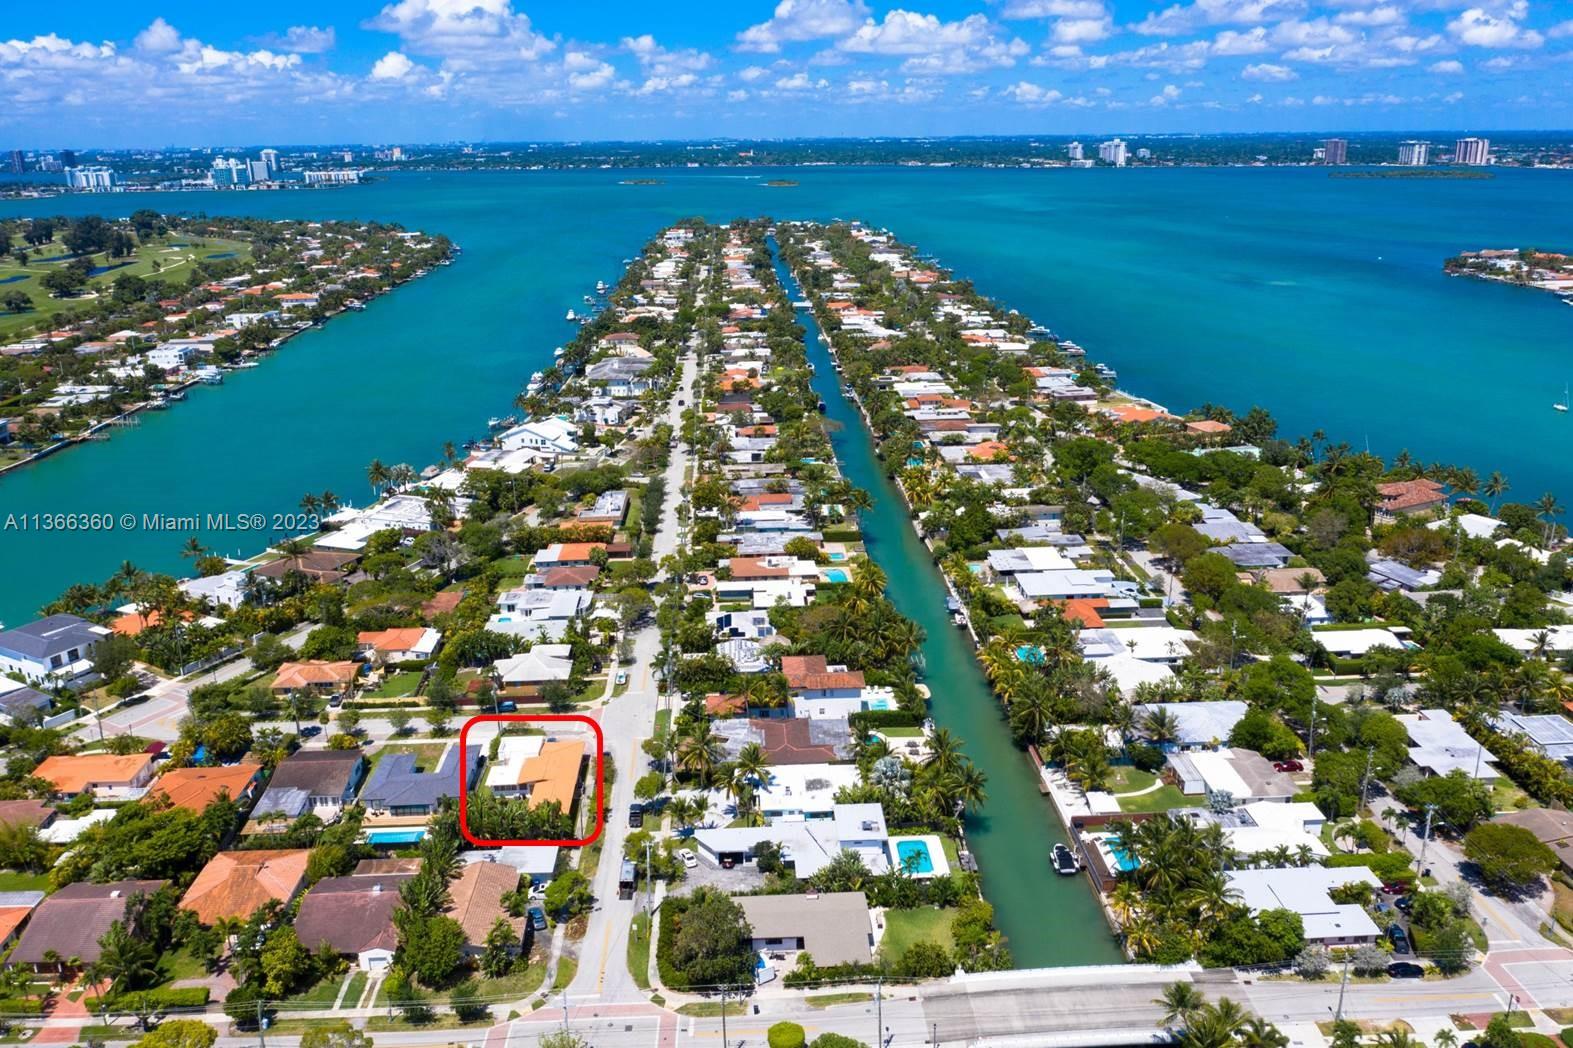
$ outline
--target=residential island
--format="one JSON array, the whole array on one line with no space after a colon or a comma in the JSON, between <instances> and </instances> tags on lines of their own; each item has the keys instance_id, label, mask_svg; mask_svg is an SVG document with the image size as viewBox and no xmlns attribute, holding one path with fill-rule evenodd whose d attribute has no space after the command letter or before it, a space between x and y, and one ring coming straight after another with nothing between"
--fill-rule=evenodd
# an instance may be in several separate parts
<instances>
[{"instance_id":1,"label":"residential island","mask_svg":"<svg viewBox=\"0 0 1573 1048\"><path fill-rule=\"evenodd\" d=\"M1532 248L1512 249L1484 249L1465 252L1444 261L1444 271L1451 276L1464 276L1513 284L1550 292L1559 296L1568 304L1573 304L1573 257L1560 253L1542 251Z\"/></svg>"},{"instance_id":2,"label":"residential island","mask_svg":"<svg viewBox=\"0 0 1573 1048\"><path fill-rule=\"evenodd\" d=\"M915 1023L1064 928L1138 965L1073 972L1020 991L1065 1008L1064 1029L1096 998L1126 1027L1237 1025L1279 1039L1284 986L1339 997L1326 1036L1355 1045L1365 1020L1414 1014L1416 985L1489 997L1516 955L1560 954L1573 920L1566 842L1572 595L1558 500L1510 502L1508 478L1280 435L1270 414L1211 406L1181 415L1119 389L1114 370L933 262L889 231L857 224L693 219L652 238L516 400L520 415L429 466L368 464L375 504L352 510L302 500L326 525L240 563L193 545L191 579L123 570L70 588L33 620L0 633L0 795L11 1016L75 1039L178 1022L278 1037L303 1020L375 1032L491 1030L503 1014L561 1006L565 1024L609 1003L675 1032L676 1014L718 1019L744 994L786 1039L811 1006L845 1030L872 1007ZM1460 1030L1552 1021L1565 992L1542 987L1507 1011L1458 1012ZM999 707L966 739L948 727L970 679L986 679ZM1024 776L1039 804L990 807L990 794ZM1038 863L991 866L1002 832ZM1030 912L995 910L1009 882L1029 885ZM1013 1030L1004 1007L973 1019L979 1037ZM966 756L1008 736L1010 757L983 766ZM499 720L545 712L588 716L598 724ZM934 636L911 611L944 607ZM962 643L977 663L928 657ZM854 426L826 425L849 402Z\"/></svg>"},{"instance_id":3,"label":"residential island","mask_svg":"<svg viewBox=\"0 0 1573 1048\"><path fill-rule=\"evenodd\" d=\"M164 408L185 398L193 383L219 384L227 371L256 366L260 358L298 334L450 261L455 250L446 238L375 223L275 221L169 215L143 209L120 221L97 216L15 219L0 224L0 377L0 470L33 461L79 441L108 436L116 425L133 424L138 411Z\"/></svg>"}]
</instances>

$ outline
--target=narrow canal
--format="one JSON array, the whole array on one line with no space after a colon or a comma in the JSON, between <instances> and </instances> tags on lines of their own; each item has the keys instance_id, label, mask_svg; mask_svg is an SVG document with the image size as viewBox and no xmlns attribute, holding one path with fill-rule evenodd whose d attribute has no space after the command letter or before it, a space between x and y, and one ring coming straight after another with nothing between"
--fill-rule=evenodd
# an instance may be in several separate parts
<instances>
[{"instance_id":1,"label":"narrow canal","mask_svg":"<svg viewBox=\"0 0 1573 1048\"><path fill-rule=\"evenodd\" d=\"M926 636L922 649L933 720L963 741L966 754L989 775L984 809L967 820L967 836L983 875L986 896L995 907L997 924L1007 937L1017 968L1120 962L1122 958L1086 877L1063 878L1051 870L1051 846L1065 839L1050 802L1039 793L1036 776L1014 742L964 633L953 625L945 608L946 588L931 555L910 524L905 502L876 459L872 438L854 402L845 394L811 311L799 310L808 357L815 368L813 387L826 404L834 449L846 478L871 494L873 506L860 517L868 553L889 576L889 597L901 613L920 624ZM776 271L793 302L805 296L778 256Z\"/></svg>"}]
</instances>

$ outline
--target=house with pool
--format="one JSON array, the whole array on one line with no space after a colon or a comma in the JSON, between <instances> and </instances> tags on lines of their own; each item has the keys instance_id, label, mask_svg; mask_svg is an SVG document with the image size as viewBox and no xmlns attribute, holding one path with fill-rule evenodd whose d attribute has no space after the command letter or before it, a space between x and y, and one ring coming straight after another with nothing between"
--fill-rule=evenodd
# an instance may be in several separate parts
<instances>
[{"instance_id":1,"label":"house with pool","mask_svg":"<svg viewBox=\"0 0 1573 1048\"><path fill-rule=\"evenodd\" d=\"M419 841L426 835L426 824L444 799L458 796L460 747L452 742L434 765L422 768L419 752L412 748L390 747L380 756L361 793L361 802L366 808L364 836L367 843L380 847L400 847ZM480 746L467 746L463 755L465 782L476 782L483 758Z\"/></svg>"},{"instance_id":2,"label":"house with pool","mask_svg":"<svg viewBox=\"0 0 1573 1048\"><path fill-rule=\"evenodd\" d=\"M833 804L827 817L779 816L763 827L716 827L696 830L693 838L702 858L721 866L740 865L754 860L762 844L776 844L783 860L792 864L797 878L812 876L845 851L855 854L872 874L882 874L898 868L918 880L949 874L949 867L940 838L935 834L890 837L882 806L876 803Z\"/></svg>"}]
</instances>

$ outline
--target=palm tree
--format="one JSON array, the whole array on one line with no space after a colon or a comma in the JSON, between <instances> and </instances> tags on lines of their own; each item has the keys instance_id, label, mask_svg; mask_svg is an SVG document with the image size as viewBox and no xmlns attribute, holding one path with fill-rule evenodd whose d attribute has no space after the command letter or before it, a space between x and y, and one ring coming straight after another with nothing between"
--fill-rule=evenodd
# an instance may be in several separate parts
<instances>
[{"instance_id":1,"label":"palm tree","mask_svg":"<svg viewBox=\"0 0 1573 1048\"><path fill-rule=\"evenodd\" d=\"M967 810L975 811L982 807L986 800L986 791L987 775L973 764L967 761L947 783L951 796Z\"/></svg>"},{"instance_id":2,"label":"palm tree","mask_svg":"<svg viewBox=\"0 0 1573 1048\"><path fill-rule=\"evenodd\" d=\"M1164 1008L1164 1013L1158 1025L1171 1026L1177 1023L1185 1023L1206 1004L1205 995L1190 982L1175 982L1166 987L1160 996L1151 1002Z\"/></svg>"},{"instance_id":3,"label":"palm tree","mask_svg":"<svg viewBox=\"0 0 1573 1048\"><path fill-rule=\"evenodd\" d=\"M157 957L152 947L131 935L121 921L113 922L99 941L102 951L99 963L105 977L111 981L112 988L122 992L139 988L151 982L158 974Z\"/></svg>"},{"instance_id":4,"label":"palm tree","mask_svg":"<svg viewBox=\"0 0 1573 1048\"><path fill-rule=\"evenodd\" d=\"M195 535L189 537L182 549L182 557L191 559L195 561L200 559L206 555L208 550Z\"/></svg>"},{"instance_id":5,"label":"palm tree","mask_svg":"<svg viewBox=\"0 0 1573 1048\"><path fill-rule=\"evenodd\" d=\"M1496 510L1496 501L1509 490L1510 486L1501 472L1493 471L1488 478L1482 490L1491 501L1491 511L1494 516Z\"/></svg>"},{"instance_id":6,"label":"palm tree","mask_svg":"<svg viewBox=\"0 0 1573 1048\"><path fill-rule=\"evenodd\" d=\"M1142 725L1144 731L1153 742L1159 744L1176 741L1179 729L1178 718L1174 712L1164 707L1159 707L1150 710L1143 720Z\"/></svg>"},{"instance_id":7,"label":"palm tree","mask_svg":"<svg viewBox=\"0 0 1573 1048\"><path fill-rule=\"evenodd\" d=\"M1538 515L1546 521L1545 540L1543 544L1546 548L1550 547L1554 531L1554 519L1562 515L1564 511L1555 495L1548 492L1542 496L1534 505Z\"/></svg>"},{"instance_id":8,"label":"palm tree","mask_svg":"<svg viewBox=\"0 0 1573 1048\"><path fill-rule=\"evenodd\" d=\"M929 763L940 777L954 775L959 769L962 759L960 743L947 728L937 728L928 740Z\"/></svg>"},{"instance_id":9,"label":"palm tree","mask_svg":"<svg viewBox=\"0 0 1573 1048\"><path fill-rule=\"evenodd\" d=\"M1258 1016L1253 1016L1242 1025L1238 1032L1239 1043L1244 1048L1287 1048L1291 1040L1275 1026ZM1404 1048L1415 1048L1412 1042Z\"/></svg>"},{"instance_id":10,"label":"palm tree","mask_svg":"<svg viewBox=\"0 0 1573 1048\"><path fill-rule=\"evenodd\" d=\"M303 513L309 516L316 516L322 506L319 498L315 493L307 492L301 499L299 505Z\"/></svg>"},{"instance_id":11,"label":"palm tree","mask_svg":"<svg viewBox=\"0 0 1573 1048\"><path fill-rule=\"evenodd\" d=\"M1399 1029L1390 1029L1379 1035L1374 1042L1378 1048L1424 1048L1407 1030Z\"/></svg>"},{"instance_id":12,"label":"palm tree","mask_svg":"<svg viewBox=\"0 0 1573 1048\"><path fill-rule=\"evenodd\" d=\"M725 740L707 724L696 726L693 733L684 737L680 742L677 754L678 766L683 770L694 774L707 784L720 758L721 746Z\"/></svg>"},{"instance_id":13,"label":"palm tree","mask_svg":"<svg viewBox=\"0 0 1573 1048\"><path fill-rule=\"evenodd\" d=\"M374 497L380 494L383 487L387 485L391 477L389 468L378 459L374 458L367 468L367 479L374 492Z\"/></svg>"}]
</instances>

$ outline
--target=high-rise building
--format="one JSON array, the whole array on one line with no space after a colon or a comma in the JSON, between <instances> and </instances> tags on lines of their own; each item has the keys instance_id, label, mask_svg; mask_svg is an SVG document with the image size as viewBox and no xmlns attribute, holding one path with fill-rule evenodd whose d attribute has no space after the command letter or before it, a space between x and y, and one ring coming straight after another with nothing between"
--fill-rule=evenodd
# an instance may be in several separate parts
<instances>
[{"instance_id":1,"label":"high-rise building","mask_svg":"<svg viewBox=\"0 0 1573 1048\"><path fill-rule=\"evenodd\" d=\"M8 166L11 173L20 174L24 172L25 168L24 155L22 151L13 149L9 153L9 159Z\"/></svg>"},{"instance_id":2,"label":"high-rise building","mask_svg":"<svg viewBox=\"0 0 1573 1048\"><path fill-rule=\"evenodd\" d=\"M1136 155L1137 159L1142 160L1148 160L1152 158L1152 151L1148 148L1141 148L1137 150Z\"/></svg>"},{"instance_id":3,"label":"high-rise building","mask_svg":"<svg viewBox=\"0 0 1573 1048\"><path fill-rule=\"evenodd\" d=\"M215 158L211 166L210 179L214 186L232 186L245 184L248 177L248 167L236 158Z\"/></svg>"},{"instance_id":4,"label":"high-rise building","mask_svg":"<svg viewBox=\"0 0 1573 1048\"><path fill-rule=\"evenodd\" d=\"M1081 161L1084 157L1084 151L1082 143L1078 141L1073 141L1067 145L1066 149L1067 159L1075 161Z\"/></svg>"},{"instance_id":5,"label":"high-rise building","mask_svg":"<svg viewBox=\"0 0 1573 1048\"><path fill-rule=\"evenodd\" d=\"M271 181L272 173L265 158L256 160L248 160L245 164L248 181L252 183L261 183Z\"/></svg>"},{"instance_id":6,"label":"high-rise building","mask_svg":"<svg viewBox=\"0 0 1573 1048\"><path fill-rule=\"evenodd\" d=\"M1323 151L1322 163L1329 165L1341 165L1347 163L1347 140L1339 138L1331 138L1323 141L1322 147Z\"/></svg>"},{"instance_id":7,"label":"high-rise building","mask_svg":"<svg viewBox=\"0 0 1573 1048\"><path fill-rule=\"evenodd\" d=\"M75 167L77 163L77 155L74 150L64 149L59 153L59 158L63 168Z\"/></svg>"},{"instance_id":8,"label":"high-rise building","mask_svg":"<svg viewBox=\"0 0 1573 1048\"><path fill-rule=\"evenodd\" d=\"M96 166L83 166L81 167L65 167L64 172L67 185L73 189L93 191L110 190L114 184L114 174L108 167Z\"/></svg>"},{"instance_id":9,"label":"high-rise building","mask_svg":"<svg viewBox=\"0 0 1573 1048\"><path fill-rule=\"evenodd\" d=\"M270 148L265 148L260 151L260 157L266 166L269 173L276 173L279 169L278 150Z\"/></svg>"},{"instance_id":10,"label":"high-rise building","mask_svg":"<svg viewBox=\"0 0 1573 1048\"><path fill-rule=\"evenodd\" d=\"M1406 166L1426 166L1429 158L1429 146L1427 142L1411 140L1401 143L1398 152L1398 164Z\"/></svg>"},{"instance_id":11,"label":"high-rise building","mask_svg":"<svg viewBox=\"0 0 1573 1048\"><path fill-rule=\"evenodd\" d=\"M359 182L361 173L357 168L346 170L308 170L304 172L304 182L309 185L355 184Z\"/></svg>"},{"instance_id":12,"label":"high-rise building","mask_svg":"<svg viewBox=\"0 0 1573 1048\"><path fill-rule=\"evenodd\" d=\"M1099 145L1099 160L1114 166L1125 166L1128 156L1126 143L1122 139L1116 138Z\"/></svg>"},{"instance_id":13,"label":"high-rise building","mask_svg":"<svg viewBox=\"0 0 1573 1048\"><path fill-rule=\"evenodd\" d=\"M1457 139L1455 147L1454 163L1462 165L1479 166L1490 164L1490 140L1485 138L1471 137Z\"/></svg>"}]
</instances>

